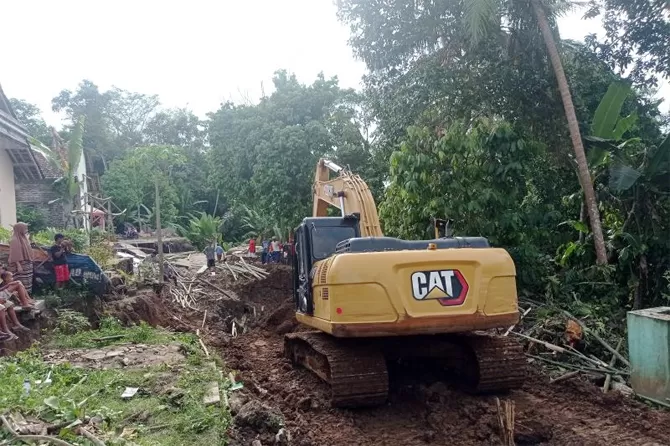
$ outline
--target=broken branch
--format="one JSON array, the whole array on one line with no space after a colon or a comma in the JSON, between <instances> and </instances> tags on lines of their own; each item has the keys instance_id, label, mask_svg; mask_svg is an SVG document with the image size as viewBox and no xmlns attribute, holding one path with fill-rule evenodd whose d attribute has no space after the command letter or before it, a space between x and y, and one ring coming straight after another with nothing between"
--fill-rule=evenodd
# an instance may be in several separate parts
<instances>
[{"instance_id":1,"label":"broken branch","mask_svg":"<svg viewBox=\"0 0 670 446\"><path fill-rule=\"evenodd\" d=\"M0 419L5 427L13 437L21 441L40 441L49 442L61 446L75 446L70 443L57 438L52 436L44 435L21 435L16 432L12 427L8 421L5 416L0 415Z\"/></svg>"}]
</instances>

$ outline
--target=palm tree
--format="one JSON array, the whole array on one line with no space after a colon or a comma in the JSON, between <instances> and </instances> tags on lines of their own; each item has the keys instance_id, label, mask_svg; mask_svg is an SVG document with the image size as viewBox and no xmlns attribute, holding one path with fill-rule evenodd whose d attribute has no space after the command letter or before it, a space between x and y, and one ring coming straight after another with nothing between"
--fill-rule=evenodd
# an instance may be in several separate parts
<instances>
[{"instance_id":1,"label":"palm tree","mask_svg":"<svg viewBox=\"0 0 670 446\"><path fill-rule=\"evenodd\" d=\"M597 263L602 265L607 263L607 256L600 216L592 180L590 174L585 152L568 82L565 73L549 19L555 17L572 6L569 2L562 0L466 0L466 24L472 41L476 43L480 40L482 36L492 31L500 31L503 22L518 26L527 25L533 18L525 15L519 16L521 11L533 11L536 24L540 31L557 80L559 90L563 104L576 161L578 177L583 192L594 241Z\"/></svg>"},{"instance_id":2,"label":"palm tree","mask_svg":"<svg viewBox=\"0 0 670 446\"><path fill-rule=\"evenodd\" d=\"M83 138L85 117L81 116L76 122L71 134L70 140L65 143L55 129L51 128L53 144L53 148L49 148L34 138L31 138L31 146L33 150L40 154L53 166L59 170L61 176L54 181L55 188L59 191L61 196L58 200L63 203L63 211L68 223L72 217L72 211L80 207L79 199L80 189L80 180L77 176L77 172L83 153Z\"/></svg>"}]
</instances>

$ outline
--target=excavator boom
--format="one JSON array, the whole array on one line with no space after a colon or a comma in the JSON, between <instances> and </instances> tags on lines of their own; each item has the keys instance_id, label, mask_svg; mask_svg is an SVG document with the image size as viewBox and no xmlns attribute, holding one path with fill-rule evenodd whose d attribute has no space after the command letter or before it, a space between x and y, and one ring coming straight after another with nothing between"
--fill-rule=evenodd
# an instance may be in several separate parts
<instances>
[{"instance_id":1,"label":"excavator boom","mask_svg":"<svg viewBox=\"0 0 670 446\"><path fill-rule=\"evenodd\" d=\"M361 237L379 237L383 236L379 219L374 199L368 186L359 176L344 168L326 159L320 159L317 165L313 190L314 201L313 212L313 217L327 217L328 204L340 209L342 216L354 214L359 214ZM337 177L330 179L330 172L336 173Z\"/></svg>"}]
</instances>

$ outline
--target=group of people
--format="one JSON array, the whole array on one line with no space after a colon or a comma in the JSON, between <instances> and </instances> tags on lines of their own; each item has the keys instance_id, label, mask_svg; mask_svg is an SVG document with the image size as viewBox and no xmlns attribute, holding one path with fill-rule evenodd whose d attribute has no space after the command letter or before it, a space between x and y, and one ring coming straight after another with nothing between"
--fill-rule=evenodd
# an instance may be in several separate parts
<instances>
[{"instance_id":1,"label":"group of people","mask_svg":"<svg viewBox=\"0 0 670 446\"><path fill-rule=\"evenodd\" d=\"M204 251L207 261L207 268L211 271L215 268L217 260L219 262L223 261L224 255L224 250L222 246L215 242L212 243L205 247Z\"/></svg>"},{"instance_id":2,"label":"group of people","mask_svg":"<svg viewBox=\"0 0 670 446\"><path fill-rule=\"evenodd\" d=\"M23 308L34 308L36 302L31 298L33 279L33 253L28 232L28 225L24 223L17 223L13 228L13 232L9 247L8 266L0 266L0 342L19 338L14 332L29 331L27 327L23 326L19 321L14 307L17 303ZM62 234L56 234L53 246L49 249L50 259L53 263L57 287L61 288L70 280L67 261L68 246Z\"/></svg>"},{"instance_id":3,"label":"group of people","mask_svg":"<svg viewBox=\"0 0 670 446\"><path fill-rule=\"evenodd\" d=\"M285 263L291 254L291 243L282 243L276 236L269 240L265 239L261 239L260 247L261 251L260 254L262 264L273 263ZM248 252L255 255L257 253L256 240L250 238Z\"/></svg>"}]
</instances>

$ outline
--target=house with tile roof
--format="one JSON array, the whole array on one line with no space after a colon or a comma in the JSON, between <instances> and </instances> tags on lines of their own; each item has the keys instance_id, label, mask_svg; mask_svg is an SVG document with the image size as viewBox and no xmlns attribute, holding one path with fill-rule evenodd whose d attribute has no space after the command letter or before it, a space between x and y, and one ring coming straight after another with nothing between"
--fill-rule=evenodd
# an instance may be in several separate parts
<instances>
[{"instance_id":1,"label":"house with tile roof","mask_svg":"<svg viewBox=\"0 0 670 446\"><path fill-rule=\"evenodd\" d=\"M21 125L12 109L8 99L0 86L0 226L8 228L16 222L16 182L23 181L27 183L44 180L44 175L36 159L35 154L30 148L29 137L25 128Z\"/></svg>"}]
</instances>

